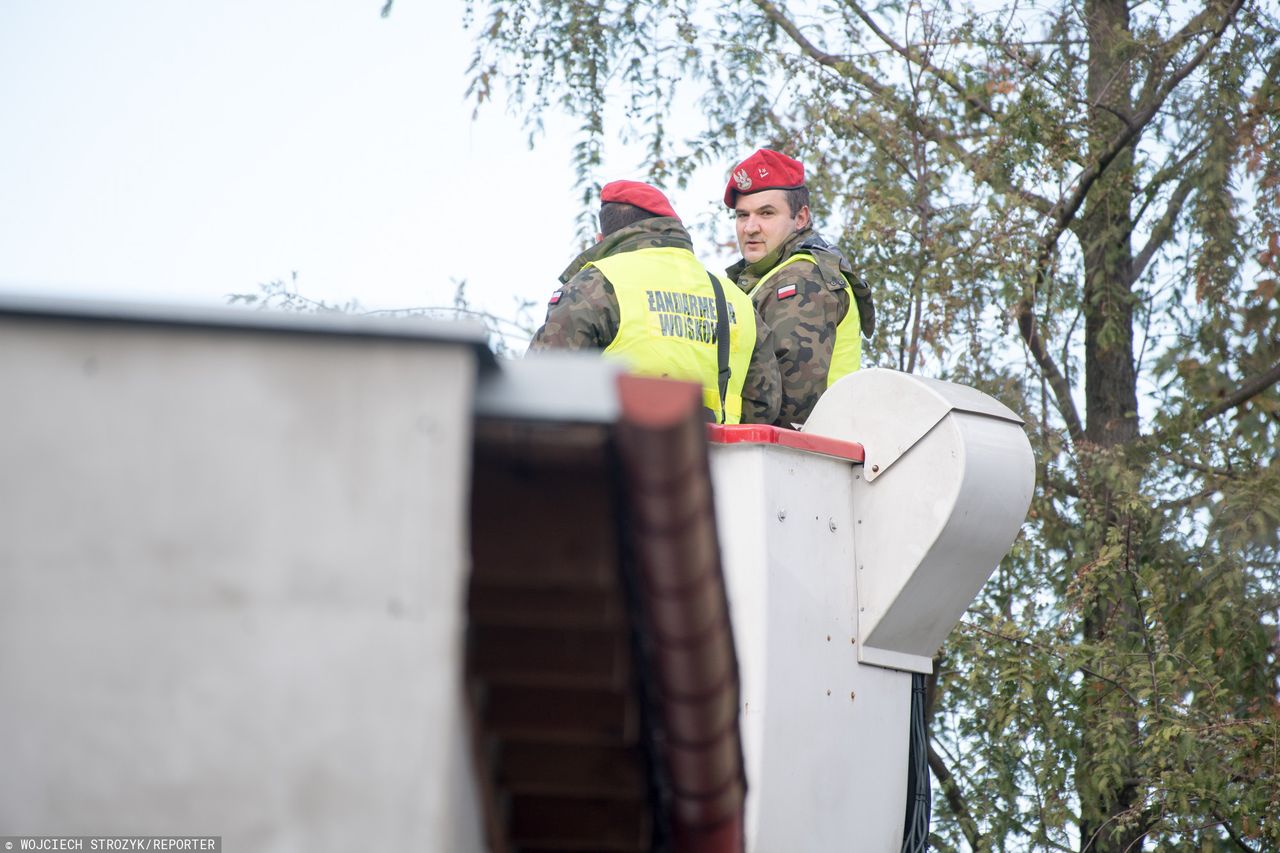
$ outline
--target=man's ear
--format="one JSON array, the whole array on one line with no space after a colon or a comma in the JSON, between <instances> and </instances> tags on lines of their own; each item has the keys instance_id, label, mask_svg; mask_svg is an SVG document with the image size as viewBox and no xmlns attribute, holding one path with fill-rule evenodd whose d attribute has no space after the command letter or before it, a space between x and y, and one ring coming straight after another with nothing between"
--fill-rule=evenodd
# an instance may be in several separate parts
<instances>
[{"instance_id":1,"label":"man's ear","mask_svg":"<svg viewBox=\"0 0 1280 853\"><path fill-rule=\"evenodd\" d=\"M797 230L802 230L811 224L811 213L808 205L804 205L796 216L796 220Z\"/></svg>"},{"instance_id":2,"label":"man's ear","mask_svg":"<svg viewBox=\"0 0 1280 853\"><path fill-rule=\"evenodd\" d=\"M603 238L603 234L599 232L595 236L595 242L597 243L602 242Z\"/></svg>"}]
</instances>

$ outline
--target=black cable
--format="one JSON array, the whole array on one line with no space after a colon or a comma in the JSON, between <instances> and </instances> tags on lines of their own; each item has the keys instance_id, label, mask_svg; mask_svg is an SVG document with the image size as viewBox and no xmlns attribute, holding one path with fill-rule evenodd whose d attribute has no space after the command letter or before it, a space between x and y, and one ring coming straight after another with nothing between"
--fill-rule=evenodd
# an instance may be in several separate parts
<instances>
[{"instance_id":1,"label":"black cable","mask_svg":"<svg viewBox=\"0 0 1280 853\"><path fill-rule=\"evenodd\" d=\"M926 685L924 674L915 673L912 677L912 691L910 713L907 795L902 853L922 853L927 850L930 820L930 775L927 756L927 736L925 708Z\"/></svg>"}]
</instances>

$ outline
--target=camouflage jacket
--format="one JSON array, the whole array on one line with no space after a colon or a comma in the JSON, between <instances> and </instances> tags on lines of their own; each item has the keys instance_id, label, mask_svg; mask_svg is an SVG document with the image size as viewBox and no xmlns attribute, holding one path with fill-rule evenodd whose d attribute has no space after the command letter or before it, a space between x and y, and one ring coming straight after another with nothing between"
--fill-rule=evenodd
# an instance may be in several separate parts
<instances>
[{"instance_id":1,"label":"camouflage jacket","mask_svg":"<svg viewBox=\"0 0 1280 853\"><path fill-rule=\"evenodd\" d=\"M641 221L611 234L576 257L560 276L561 286L554 294L543 326L535 333L529 348L530 352L547 349L605 349L616 337L620 323L620 309L613 285L597 267L585 267L590 262L624 252L653 247L674 247L692 250L691 239L677 218L661 217ZM742 392L743 402L742 423L773 423L779 410L782 391L775 354L776 343L770 330L757 315L754 319L756 324L756 341Z\"/></svg>"},{"instance_id":2,"label":"camouflage jacket","mask_svg":"<svg viewBox=\"0 0 1280 853\"><path fill-rule=\"evenodd\" d=\"M812 228L807 228L791 236L769 255L750 265L740 258L726 273L748 294L767 273L799 251L809 251L817 263L798 261L779 271L753 299L758 312L773 332L782 383L782 403L776 425L788 427L805 422L827 385L827 377L835 345L836 329L849 310L850 292L842 266L848 265L838 252L830 248ZM869 334L873 316L862 319L864 331ZM779 290L788 295L779 299ZM849 280L855 279L849 269ZM817 252L809 247L822 247Z\"/></svg>"}]
</instances>

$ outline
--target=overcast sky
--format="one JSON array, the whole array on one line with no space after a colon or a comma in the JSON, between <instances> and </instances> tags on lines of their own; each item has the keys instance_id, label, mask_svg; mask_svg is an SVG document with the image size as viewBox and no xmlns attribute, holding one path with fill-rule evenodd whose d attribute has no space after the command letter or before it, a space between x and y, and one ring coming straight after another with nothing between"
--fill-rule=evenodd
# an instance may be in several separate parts
<instances>
[{"instance_id":1,"label":"overcast sky","mask_svg":"<svg viewBox=\"0 0 1280 853\"><path fill-rule=\"evenodd\" d=\"M548 134L530 152L519 120L492 106L474 122L464 91L472 37L461 28L462 0L398 0L389 19L380 18L381 0L230 0L201 4L163 0L2 0L0 21L0 290L155 301L223 304L229 292L254 292L258 283L297 274L300 291L336 303L356 298L369 309L449 304L457 277L468 279L470 295L492 311L505 312L517 297L542 300L579 246L573 233L579 194L572 184L569 123L551 120ZM687 220L702 214L720 191L720 175L710 173L675 200ZM619 149L599 180L643 177L638 156Z\"/></svg>"}]
</instances>

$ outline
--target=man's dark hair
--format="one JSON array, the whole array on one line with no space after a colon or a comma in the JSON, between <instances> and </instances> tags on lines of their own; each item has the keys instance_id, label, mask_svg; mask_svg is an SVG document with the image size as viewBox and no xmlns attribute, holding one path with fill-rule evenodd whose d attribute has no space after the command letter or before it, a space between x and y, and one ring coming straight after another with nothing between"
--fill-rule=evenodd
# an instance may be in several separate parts
<instances>
[{"instance_id":1,"label":"man's dark hair","mask_svg":"<svg viewBox=\"0 0 1280 853\"><path fill-rule=\"evenodd\" d=\"M810 205L810 197L808 187L803 185L796 188L782 189L787 200L791 217L797 216L800 210L804 207ZM734 198L735 203L742 194L735 194Z\"/></svg>"},{"instance_id":2,"label":"man's dark hair","mask_svg":"<svg viewBox=\"0 0 1280 853\"><path fill-rule=\"evenodd\" d=\"M616 202L606 202L601 205L599 216L599 224L602 235L607 236L620 229L648 218L654 218L658 215L628 203Z\"/></svg>"},{"instance_id":3,"label":"man's dark hair","mask_svg":"<svg viewBox=\"0 0 1280 853\"><path fill-rule=\"evenodd\" d=\"M810 202L809 189L805 186L801 186L797 188L784 190L788 203L791 217L795 217L803 207L808 206Z\"/></svg>"}]
</instances>

